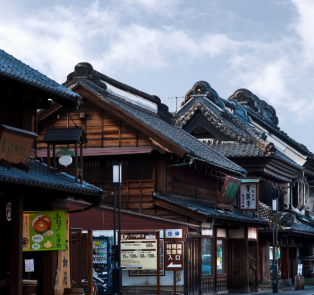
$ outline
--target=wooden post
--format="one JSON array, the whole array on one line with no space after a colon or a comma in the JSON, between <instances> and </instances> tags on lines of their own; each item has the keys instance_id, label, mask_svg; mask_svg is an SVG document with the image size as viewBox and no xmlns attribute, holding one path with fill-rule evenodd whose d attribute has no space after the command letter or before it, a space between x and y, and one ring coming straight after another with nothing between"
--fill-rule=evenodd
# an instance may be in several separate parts
<instances>
[{"instance_id":1,"label":"wooden post","mask_svg":"<svg viewBox=\"0 0 314 295\"><path fill-rule=\"evenodd\" d=\"M88 283L87 290L87 294L89 295L93 293L93 230L88 229L87 242L87 279Z\"/></svg>"},{"instance_id":2,"label":"wooden post","mask_svg":"<svg viewBox=\"0 0 314 295\"><path fill-rule=\"evenodd\" d=\"M83 161L83 147L81 142L80 144L80 167L81 171L80 184L83 184L83 164L84 166Z\"/></svg>"},{"instance_id":3,"label":"wooden post","mask_svg":"<svg viewBox=\"0 0 314 295\"><path fill-rule=\"evenodd\" d=\"M159 241L160 243L159 231L156 232L157 242L158 247L157 250L157 295L160 295L160 250Z\"/></svg>"},{"instance_id":4,"label":"wooden post","mask_svg":"<svg viewBox=\"0 0 314 295\"><path fill-rule=\"evenodd\" d=\"M249 272L248 257L249 250L248 247L248 227L245 227L244 230L244 247L243 252L244 258L244 262L245 268L244 266L244 271L246 275L245 279L244 280L244 289L245 293L248 289L249 291L249 275L248 270Z\"/></svg>"},{"instance_id":5,"label":"wooden post","mask_svg":"<svg viewBox=\"0 0 314 295\"><path fill-rule=\"evenodd\" d=\"M214 251L212 258L213 256L214 261L213 265L214 277L214 292L217 292L217 230L215 226L214 225L213 232L213 253Z\"/></svg>"},{"instance_id":6,"label":"wooden post","mask_svg":"<svg viewBox=\"0 0 314 295\"><path fill-rule=\"evenodd\" d=\"M199 294L203 294L202 291L202 239L200 236L198 239L198 271L197 277L198 279L198 286Z\"/></svg>"},{"instance_id":7,"label":"wooden post","mask_svg":"<svg viewBox=\"0 0 314 295\"><path fill-rule=\"evenodd\" d=\"M259 256L258 247L258 232L257 234L257 239L255 243L255 255L256 263L255 267L256 265L255 274L255 283L256 287L259 287L259 259L258 254ZM257 228L256 230L258 230Z\"/></svg>"},{"instance_id":8,"label":"wooden post","mask_svg":"<svg viewBox=\"0 0 314 295\"><path fill-rule=\"evenodd\" d=\"M176 271L173 271L173 284L174 290L173 294L176 295Z\"/></svg>"},{"instance_id":9,"label":"wooden post","mask_svg":"<svg viewBox=\"0 0 314 295\"><path fill-rule=\"evenodd\" d=\"M22 234L23 224L23 194L18 196L13 196L12 205L11 238L10 244L11 246L10 281L10 295L22 295L22 283L23 265L22 238L23 232Z\"/></svg>"},{"instance_id":10,"label":"wooden post","mask_svg":"<svg viewBox=\"0 0 314 295\"><path fill-rule=\"evenodd\" d=\"M55 144L53 144L53 168L55 171L56 167L56 156L55 153L56 155L55 148Z\"/></svg>"},{"instance_id":11,"label":"wooden post","mask_svg":"<svg viewBox=\"0 0 314 295\"><path fill-rule=\"evenodd\" d=\"M51 166L50 161L50 143L48 143L47 148L47 165L49 171L50 169L50 164Z\"/></svg>"},{"instance_id":12,"label":"wooden post","mask_svg":"<svg viewBox=\"0 0 314 295\"><path fill-rule=\"evenodd\" d=\"M78 145L79 144L75 143L75 166L74 164L75 168L75 183L78 183Z\"/></svg>"}]
</instances>

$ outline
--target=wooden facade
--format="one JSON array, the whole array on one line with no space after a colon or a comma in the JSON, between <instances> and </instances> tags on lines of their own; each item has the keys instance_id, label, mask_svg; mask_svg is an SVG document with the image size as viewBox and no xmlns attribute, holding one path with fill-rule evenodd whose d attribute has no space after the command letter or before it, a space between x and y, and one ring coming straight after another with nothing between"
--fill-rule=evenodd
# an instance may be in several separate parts
<instances>
[{"instance_id":1,"label":"wooden facade","mask_svg":"<svg viewBox=\"0 0 314 295\"><path fill-rule=\"evenodd\" d=\"M29 155L22 154L24 160L22 168L19 157L10 161L8 166L2 154L0 160L0 282L0 294L21 295L28 291L22 291L23 280L30 279L25 270L25 259L30 258L34 259L34 271L30 278L37 281L37 294L55 295L56 275L58 264L58 251L45 251L23 252L23 244L28 243L27 239L23 239L23 211L36 211L67 210L65 200L70 195L78 197L78 191L69 190L73 185L70 179L62 185L60 174L47 173L47 168L36 158L37 148L37 137L32 142ZM0 124L7 125L2 128L19 134L33 135L38 132L38 123L37 110L51 107L51 100L57 101L71 110L78 105L79 96L73 92L60 85L2 50L0 50ZM17 140L11 142L13 149L17 150ZM96 200L100 197L98 188L93 187L98 192L94 196ZM5 140L1 140L1 148L4 149ZM44 172L38 178L39 171ZM88 194L91 199L93 194ZM59 182L57 187L55 182Z\"/></svg>"},{"instance_id":2,"label":"wooden facade","mask_svg":"<svg viewBox=\"0 0 314 295\"><path fill-rule=\"evenodd\" d=\"M203 201L213 205L220 193L226 173L234 174L234 171L218 167L205 160L191 160L187 152L183 152L182 145L155 131L130 114L128 114L114 102L109 102L98 93L89 87L90 80L71 88L83 97L83 102L76 112L67 112L62 108L54 104L53 111L43 111L39 113L40 120L39 124L38 155L44 158L46 153L45 146L41 141L48 128L83 126L88 140L83 149L84 161L84 180L105 190L107 195L102 205L102 210L108 212L106 216L95 210L72 214L73 226L88 229L108 230L113 227L112 218L113 197L112 174L112 164L122 162L123 166L121 196L123 214L122 226L126 226L129 221L125 216L129 213L138 214L138 218L161 218L173 228L173 222L195 225L190 228L186 238L186 269L184 277L184 287L181 291L191 294L209 294L222 291L227 292L233 281L239 279L240 273L235 279L227 269L236 267L236 262L233 266L228 263L231 257L240 256L247 265L248 251L244 250L237 252L232 248L233 242L228 240L228 229L241 228L247 235L239 238L249 250L249 242L247 238L248 227L266 226L252 217L251 221L242 220L241 216L230 221L229 213L216 219L205 213L159 198L158 194L170 196L179 196L192 202ZM203 236L194 229L201 228L204 223L212 224L213 234L209 236ZM248 272L244 272L246 280L240 279L239 289L248 288L249 281ZM147 224L138 222L132 230L147 229ZM209 249L207 245L202 251L202 244L205 238L210 246L210 254L203 254ZM204 266L203 258L211 256L210 265ZM146 288L132 287L138 293L143 293ZM80 69L84 67L90 69L91 65L79 64ZM210 274L202 273L206 267L210 269ZM223 265L219 261L218 251L223 259ZM130 287L124 289L125 295ZM189 140L194 141L189 135ZM165 227L160 225L159 229Z\"/></svg>"}]
</instances>

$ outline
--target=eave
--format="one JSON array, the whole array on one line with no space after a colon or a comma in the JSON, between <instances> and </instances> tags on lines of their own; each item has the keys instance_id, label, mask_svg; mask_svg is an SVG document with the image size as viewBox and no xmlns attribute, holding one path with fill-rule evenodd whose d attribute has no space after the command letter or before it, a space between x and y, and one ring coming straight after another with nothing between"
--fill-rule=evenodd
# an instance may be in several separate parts
<instances>
[{"instance_id":1,"label":"eave","mask_svg":"<svg viewBox=\"0 0 314 295\"><path fill-rule=\"evenodd\" d=\"M297 177L302 170L293 167L274 157L268 156L270 157L265 157L228 157L233 161L240 166L248 171L248 173L257 173L263 176L268 177L272 177L277 180L283 182L290 182Z\"/></svg>"}]
</instances>

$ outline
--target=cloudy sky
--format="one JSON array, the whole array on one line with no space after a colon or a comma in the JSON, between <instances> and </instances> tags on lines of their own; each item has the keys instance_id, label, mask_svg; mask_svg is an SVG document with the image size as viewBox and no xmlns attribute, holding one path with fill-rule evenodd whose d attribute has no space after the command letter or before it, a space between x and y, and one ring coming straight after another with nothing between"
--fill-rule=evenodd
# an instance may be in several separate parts
<instances>
[{"instance_id":1,"label":"cloudy sky","mask_svg":"<svg viewBox=\"0 0 314 295\"><path fill-rule=\"evenodd\" d=\"M89 62L96 69L118 80L148 93L157 95L174 111L176 106L168 97L177 96L184 96L194 83L200 80L208 81L221 97L227 98L238 88L247 88L274 107L278 113L280 128L314 152L314 99L314 0L308 0L151 0L70 0L66 1L18 0L0 0L0 48L62 84L78 62Z\"/></svg>"}]
</instances>

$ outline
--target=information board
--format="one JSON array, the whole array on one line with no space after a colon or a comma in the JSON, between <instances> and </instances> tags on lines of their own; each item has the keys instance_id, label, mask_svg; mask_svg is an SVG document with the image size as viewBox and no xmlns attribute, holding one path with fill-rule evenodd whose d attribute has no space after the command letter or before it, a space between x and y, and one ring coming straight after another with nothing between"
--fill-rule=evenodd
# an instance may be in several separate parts
<instances>
[{"instance_id":1,"label":"information board","mask_svg":"<svg viewBox=\"0 0 314 295\"><path fill-rule=\"evenodd\" d=\"M34 259L25 259L25 272L34 272Z\"/></svg>"},{"instance_id":2,"label":"information board","mask_svg":"<svg viewBox=\"0 0 314 295\"><path fill-rule=\"evenodd\" d=\"M166 242L166 244L165 251L166 249L165 258L165 270L168 271L179 271L183 270L183 244L184 243L175 241L176 242Z\"/></svg>"},{"instance_id":3,"label":"information board","mask_svg":"<svg viewBox=\"0 0 314 295\"><path fill-rule=\"evenodd\" d=\"M65 228L66 224L65 219L65 211L33 211L29 212L23 212L23 251L38 251L61 250L66 250L66 237Z\"/></svg>"},{"instance_id":4,"label":"information board","mask_svg":"<svg viewBox=\"0 0 314 295\"><path fill-rule=\"evenodd\" d=\"M157 270L157 238L156 232L151 233L121 233L121 269L130 270Z\"/></svg>"}]
</instances>

